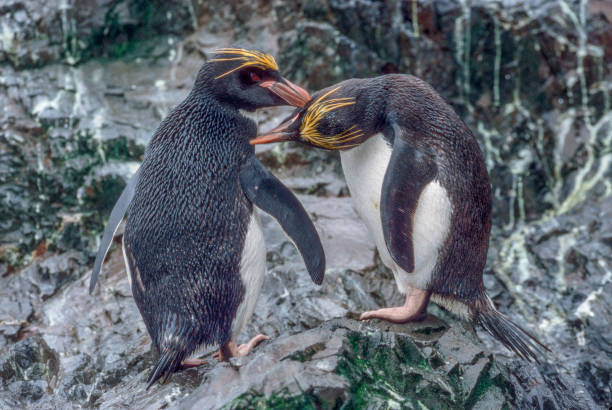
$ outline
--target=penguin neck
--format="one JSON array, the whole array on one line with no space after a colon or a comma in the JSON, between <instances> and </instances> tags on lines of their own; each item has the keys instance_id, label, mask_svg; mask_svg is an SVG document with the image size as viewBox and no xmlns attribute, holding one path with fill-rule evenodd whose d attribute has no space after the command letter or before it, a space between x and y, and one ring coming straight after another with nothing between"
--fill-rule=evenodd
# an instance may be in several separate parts
<instances>
[{"instance_id":1,"label":"penguin neck","mask_svg":"<svg viewBox=\"0 0 612 410\"><path fill-rule=\"evenodd\" d=\"M212 111L219 115L213 116L219 121L234 121L247 129L255 126L255 133L256 135L258 122L257 115L257 111L250 111L238 108L231 104L217 99L208 94L202 94L199 92L194 92L193 98L201 101L205 104L210 106Z\"/></svg>"},{"instance_id":2,"label":"penguin neck","mask_svg":"<svg viewBox=\"0 0 612 410\"><path fill-rule=\"evenodd\" d=\"M197 153L203 158L211 156L225 156L224 152L231 156L238 155L249 155L255 151L249 143L249 139L255 137L257 130L256 124L251 120L242 116L237 108L221 102L212 96L201 93L191 93L188 97L174 109L172 113L163 121L151 142L151 147L158 146L173 151L178 147L185 147L179 151Z\"/></svg>"},{"instance_id":3,"label":"penguin neck","mask_svg":"<svg viewBox=\"0 0 612 410\"><path fill-rule=\"evenodd\" d=\"M392 149L391 145L386 141L381 133L377 133L369 138L361 144L351 149L340 151L341 163L348 187L355 204L359 208L364 204L368 205L372 203L376 203L376 209L379 209L379 203L385 174L391 157ZM359 209L358 212L365 221L372 232L377 228L377 218L368 214L369 208L367 209Z\"/></svg>"},{"instance_id":4,"label":"penguin neck","mask_svg":"<svg viewBox=\"0 0 612 410\"><path fill-rule=\"evenodd\" d=\"M340 90L344 88L352 94L348 95L357 95L356 102L348 113L339 121L342 121L342 129L347 131L353 129L359 130L362 136L352 139L337 148L344 151L361 145L381 134L385 128L388 120L387 115L387 102L384 85L378 77L373 79L366 79L350 80L346 81L346 86L341 87Z\"/></svg>"}]
</instances>

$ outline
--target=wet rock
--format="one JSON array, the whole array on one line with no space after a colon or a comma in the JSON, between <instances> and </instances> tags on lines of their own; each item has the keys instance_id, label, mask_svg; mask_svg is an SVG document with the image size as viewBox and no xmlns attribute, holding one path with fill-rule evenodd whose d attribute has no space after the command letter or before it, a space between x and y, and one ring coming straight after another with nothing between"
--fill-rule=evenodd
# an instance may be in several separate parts
<instances>
[{"instance_id":1,"label":"wet rock","mask_svg":"<svg viewBox=\"0 0 612 410\"><path fill-rule=\"evenodd\" d=\"M405 326L391 326L378 323L366 324L347 319L329 321L316 328L296 335L279 337L241 360L240 367L225 364L217 365L210 373L210 380L192 392L187 399L176 402L173 408L218 408L222 406L241 408L312 405L321 408L390 406L405 408L501 408L508 407L533 408L539 402L543 408L586 408L596 405L588 399L579 402L554 379L549 384L536 385L524 383L531 377L524 377L521 384L516 382L517 375L526 372L521 364L508 369L496 362L463 332L447 325L431 315L424 323Z\"/></svg>"},{"instance_id":2,"label":"wet rock","mask_svg":"<svg viewBox=\"0 0 612 410\"><path fill-rule=\"evenodd\" d=\"M87 1L61 8L58 2L9 2L0 6L0 107L0 338L0 408L67 408L85 406L147 408L182 407L208 399L235 407L363 406L502 408L604 408L612 406L610 383L612 281L610 276L612 236L610 75L610 15L606 3L444 1L392 2L319 0L242 2L232 0L207 2L121 2ZM257 45L275 54L283 72L292 80L315 89L346 78L394 72L412 73L426 79L456 108L482 144L494 190L494 228L484 282L498 309L536 334L553 352L541 366L524 364L479 329L476 334L442 309L429 308L441 320L403 327L351 322L361 311L403 303L390 272L381 265L368 234L352 208L336 154L288 144L258 148L260 159L297 193L314 220L328 254L328 271L322 287L312 285L297 251L270 217L262 216L268 252L268 272L255 313L239 341L263 332L274 338L244 358L220 365L206 352L207 365L173 375L169 383L144 391L144 382L156 358L126 280L117 236L93 297L87 294L88 275L100 232L114 201L142 158L143 149L159 121L186 95L208 51L238 40ZM270 129L291 111L271 109L260 113L261 129ZM33 359L23 365L27 381L9 355L18 351ZM47 364L56 361L60 370L50 372ZM229 394L226 402L215 391Z\"/></svg>"},{"instance_id":3,"label":"wet rock","mask_svg":"<svg viewBox=\"0 0 612 410\"><path fill-rule=\"evenodd\" d=\"M611 403L608 369L612 368L610 339L612 335L608 322L612 319L612 312L610 308L612 285L609 268L611 262L609 238L612 204L612 196L601 200L586 203L565 214L527 225L520 232L524 239L513 244L508 239L492 252L500 251L494 258L510 258L511 263L500 269L499 277L516 284L517 288L504 284L510 288L493 299L503 309L514 310L510 305L522 307L521 312L527 317L539 317L538 328L547 344L556 354L559 367L570 374L581 374L586 387L599 403ZM522 253L529 260L529 266L520 262ZM537 277L525 271L531 266L533 270ZM575 360L577 353L582 359Z\"/></svg>"},{"instance_id":4,"label":"wet rock","mask_svg":"<svg viewBox=\"0 0 612 410\"><path fill-rule=\"evenodd\" d=\"M0 62L10 64L17 68L24 68L41 66L55 61L62 60L70 64L76 64L94 56L120 57L139 48L143 48L149 51L155 47L149 40L152 33L178 35L195 30L202 10L200 3L195 1L180 1L136 0L115 2L107 0L64 1L27 1L11 0L0 7L0 24L2 28L2 40L0 44ZM164 13L153 12L163 6Z\"/></svg>"},{"instance_id":5,"label":"wet rock","mask_svg":"<svg viewBox=\"0 0 612 410\"><path fill-rule=\"evenodd\" d=\"M287 51L282 54L279 63L286 67L288 71L294 73L296 79L302 83L307 83L314 89L322 88L347 78L370 76L376 73L372 68L382 64L376 57L374 53L358 43L345 36L332 25L326 23L308 22L298 22L294 32L285 33L280 40L281 47ZM302 71L299 61L309 60L309 69L307 74Z\"/></svg>"},{"instance_id":6,"label":"wet rock","mask_svg":"<svg viewBox=\"0 0 612 410\"><path fill-rule=\"evenodd\" d=\"M0 290L0 297L3 301L3 309L0 315L0 334L4 340L0 339L0 349L10 340L14 341L20 336L20 332L37 320L35 310L47 299L55 294L63 286L76 280L83 271L78 263L77 252L68 252L62 255L55 255L41 261L35 262L22 271L20 275L13 275L6 277L0 277L0 282L3 286Z\"/></svg>"},{"instance_id":7,"label":"wet rock","mask_svg":"<svg viewBox=\"0 0 612 410\"><path fill-rule=\"evenodd\" d=\"M563 409L569 395L582 387L573 379L567 380L561 395L550 390L558 384L543 381L548 376L532 365L518 363L506 368L503 361L496 360L461 324L439 310L432 309L446 321L430 316L426 322L404 326L379 323L366 324L336 317L352 317L366 309L401 303L391 274L380 269L373 248L367 242L351 244L364 256L364 261L346 270L344 255L330 256L330 268L322 288L312 284L296 251L284 236L279 226L270 217L263 217L263 225L268 248L269 270L254 315L240 341L263 331L274 338L254 350L250 355L227 364L217 364L210 351L204 355L207 365L173 375L168 384L144 390L146 378L155 360L146 331L130 293L120 251L112 252L102 271L98 289L91 298L87 293L88 274L58 291L39 307L40 324L24 328L30 333L40 335L25 340L38 340L58 354L61 371L52 394L45 394L33 403L40 408L56 405L69 406L86 403L102 408L130 407L141 408L176 406L215 408L222 403L237 408L259 405L265 406L313 403L325 408L346 403L375 406L391 401L401 406L431 405L436 399L449 408L466 405L484 408L499 408L521 404L521 408L533 408L533 400L550 401L555 406ZM345 232L363 232L364 227L354 215L348 198L301 197L306 209L317 214L317 228L324 224L324 241L331 243L345 240ZM23 388L18 383L4 395L9 404L15 392L31 391L30 400L36 400L35 384ZM592 404L587 394L579 398L585 409Z\"/></svg>"},{"instance_id":8,"label":"wet rock","mask_svg":"<svg viewBox=\"0 0 612 410\"><path fill-rule=\"evenodd\" d=\"M394 72L408 72L419 76L445 89L454 83L454 63L452 54L443 52L450 40L442 30L446 27L452 30L452 24L444 26L460 14L459 4L441 6L440 2L418 2L413 5L409 2L389 4L365 0L355 2L335 1L305 1L300 8L279 8L277 12L284 31L279 41L283 66L287 66L295 76L316 89L347 78L369 76ZM305 60L309 61L307 70L297 62ZM318 38L326 39L319 43Z\"/></svg>"},{"instance_id":9,"label":"wet rock","mask_svg":"<svg viewBox=\"0 0 612 410\"><path fill-rule=\"evenodd\" d=\"M585 398L583 390L574 391L569 387L572 382L568 382L566 378L550 366L543 366L539 372L516 361L508 364L508 368L511 381L515 385L520 387L516 392L516 401L519 408L528 407L574 409L587 408L590 406L597 406L595 402Z\"/></svg>"},{"instance_id":10,"label":"wet rock","mask_svg":"<svg viewBox=\"0 0 612 410\"><path fill-rule=\"evenodd\" d=\"M14 112L0 114L0 144L2 151L0 158L0 198L5 205L0 212L1 219L0 230L6 236L4 249L0 250L0 259L12 266L22 265L30 260L32 251L38 247L63 251L77 249L88 253L95 246L96 236L102 228L102 218L93 209L108 213L132 172L138 167L136 162L142 159L144 145L156 125L155 111L167 109L164 97L171 94L158 89L135 85L146 76L154 83L156 73L142 66L142 71L131 70L133 77L123 76L124 81L134 83L124 85L132 91L122 98L106 94L105 83L114 82L117 72L124 68L124 63L112 63L104 68L97 64L84 65L65 72L62 66L51 66L22 75L6 70L12 80L0 85L6 94L4 98L14 107ZM153 100L155 104L143 105L143 101ZM169 97L174 101L184 93Z\"/></svg>"},{"instance_id":11,"label":"wet rock","mask_svg":"<svg viewBox=\"0 0 612 410\"><path fill-rule=\"evenodd\" d=\"M580 6L564 7L558 3L542 1L501 6L487 2L473 2L469 5L458 1L384 3L365 0L352 1L305 1L294 8L277 8L284 32L279 39L281 64L297 79L316 90L347 78L370 76L396 72L416 75L431 83L460 112L479 138L485 151L493 185L496 190L494 212L499 224L513 228L518 220L534 220L550 209L566 209L585 194L571 186L581 184L583 179L574 180L588 157L588 171L594 172L599 167L608 168L606 156L588 148L602 128L608 137L611 90L601 90L598 83L610 79L610 54L603 53L609 43L599 34L602 26L608 27L603 12L586 13ZM605 193L592 190L591 194L600 197ZM609 137L600 140L607 147ZM600 181L600 173L593 176Z\"/></svg>"},{"instance_id":12,"label":"wet rock","mask_svg":"<svg viewBox=\"0 0 612 410\"><path fill-rule=\"evenodd\" d=\"M40 400L47 390L51 392L59 377L60 359L57 353L47 345L43 339L38 337L33 337L21 341L11 346L7 353L0 356L0 376L4 392L0 396L0 402L15 403L20 406Z\"/></svg>"},{"instance_id":13,"label":"wet rock","mask_svg":"<svg viewBox=\"0 0 612 410\"><path fill-rule=\"evenodd\" d=\"M224 365L217 365L210 374L210 382L194 391L185 402L178 404L182 406L204 408L217 408L236 399L233 404L237 407L251 407L249 391L254 391L258 397L264 398L273 394L281 394L289 398L309 392L326 397L332 404L346 393L347 382L338 375L329 371L336 368L342 346L342 338L328 331L315 329L293 336L282 337L268 345L256 356L241 358L240 366ZM316 366L308 366L303 363L319 359Z\"/></svg>"}]
</instances>

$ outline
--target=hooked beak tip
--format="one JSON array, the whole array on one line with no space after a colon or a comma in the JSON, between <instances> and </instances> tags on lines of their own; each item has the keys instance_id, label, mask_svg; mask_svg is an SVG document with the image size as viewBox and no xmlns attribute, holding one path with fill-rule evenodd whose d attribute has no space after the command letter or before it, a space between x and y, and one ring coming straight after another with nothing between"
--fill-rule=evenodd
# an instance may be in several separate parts
<instances>
[{"instance_id":1,"label":"hooked beak tip","mask_svg":"<svg viewBox=\"0 0 612 410\"><path fill-rule=\"evenodd\" d=\"M281 81L265 81L259 85L269 90L285 101L289 105L297 107L303 107L311 100L310 94L304 89L292 83L283 77Z\"/></svg>"}]
</instances>

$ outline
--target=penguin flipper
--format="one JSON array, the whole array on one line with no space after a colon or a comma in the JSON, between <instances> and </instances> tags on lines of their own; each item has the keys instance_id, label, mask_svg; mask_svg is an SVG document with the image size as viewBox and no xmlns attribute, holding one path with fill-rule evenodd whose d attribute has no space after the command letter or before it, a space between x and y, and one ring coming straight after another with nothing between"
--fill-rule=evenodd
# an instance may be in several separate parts
<instances>
[{"instance_id":1,"label":"penguin flipper","mask_svg":"<svg viewBox=\"0 0 612 410\"><path fill-rule=\"evenodd\" d=\"M95 288L101 267L110 246L115 233L125 214L134 196L136 186L138 181L140 168L138 169L130 179L113 208L106 226L95 260L90 282L89 293L91 294Z\"/></svg>"},{"instance_id":2,"label":"penguin flipper","mask_svg":"<svg viewBox=\"0 0 612 410\"><path fill-rule=\"evenodd\" d=\"M325 256L319 236L309 216L295 195L264 167L253 154L242 167L240 174L240 180L242 188L251 202L277 220L285 232L298 248L313 282L320 285L323 281L325 269Z\"/></svg>"},{"instance_id":3,"label":"penguin flipper","mask_svg":"<svg viewBox=\"0 0 612 410\"><path fill-rule=\"evenodd\" d=\"M420 194L427 184L432 181L438 171L435 164L427 155L412 144L408 136L408 132L397 124L392 124L392 130L394 135L392 152L383 182L381 194L380 209L383 232L386 245L394 261L406 272L414 272L414 248L412 239L413 219Z\"/></svg>"}]
</instances>

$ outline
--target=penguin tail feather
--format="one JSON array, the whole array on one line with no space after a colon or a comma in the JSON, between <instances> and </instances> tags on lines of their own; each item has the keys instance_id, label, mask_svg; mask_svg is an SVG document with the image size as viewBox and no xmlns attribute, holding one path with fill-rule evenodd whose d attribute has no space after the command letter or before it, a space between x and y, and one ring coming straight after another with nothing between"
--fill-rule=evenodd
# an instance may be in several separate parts
<instances>
[{"instance_id":1,"label":"penguin tail feather","mask_svg":"<svg viewBox=\"0 0 612 410\"><path fill-rule=\"evenodd\" d=\"M180 368L182 362L186 356L185 352L181 349L177 349L178 346L173 347L167 347L163 349L158 360L150 374L147 380L147 390L158 380L163 377L163 384L167 381L171 374Z\"/></svg>"},{"instance_id":2,"label":"penguin tail feather","mask_svg":"<svg viewBox=\"0 0 612 410\"><path fill-rule=\"evenodd\" d=\"M539 364L543 355L543 350L550 352L550 349L521 327L499 312L490 304L488 309L473 312L473 318L475 322L479 324L489 333L498 340L506 347L514 352L520 357L530 362L534 361Z\"/></svg>"},{"instance_id":3,"label":"penguin tail feather","mask_svg":"<svg viewBox=\"0 0 612 410\"><path fill-rule=\"evenodd\" d=\"M181 366L183 361L194 349L192 338L193 328L179 321L176 314L171 313L167 315L162 323L160 335L161 336L156 344L160 353L159 357L147 380L147 390L158 380L163 377L163 384L167 381L171 374L178 370Z\"/></svg>"}]
</instances>

